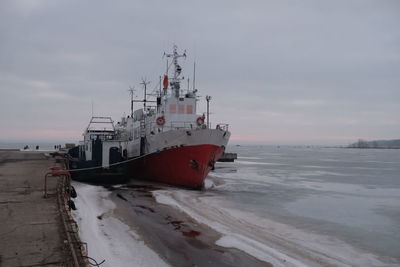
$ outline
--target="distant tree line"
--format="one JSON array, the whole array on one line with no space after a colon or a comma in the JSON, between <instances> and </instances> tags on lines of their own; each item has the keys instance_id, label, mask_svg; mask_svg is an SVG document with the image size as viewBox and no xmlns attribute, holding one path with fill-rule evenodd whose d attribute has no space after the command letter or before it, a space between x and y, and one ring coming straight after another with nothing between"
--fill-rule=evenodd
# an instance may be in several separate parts
<instances>
[{"instance_id":1,"label":"distant tree line","mask_svg":"<svg viewBox=\"0 0 400 267\"><path fill-rule=\"evenodd\" d=\"M380 140L368 141L361 139L358 140L358 141L354 143L349 145L348 148L389 148L394 149L392 148L400 149L400 139L390 140Z\"/></svg>"}]
</instances>

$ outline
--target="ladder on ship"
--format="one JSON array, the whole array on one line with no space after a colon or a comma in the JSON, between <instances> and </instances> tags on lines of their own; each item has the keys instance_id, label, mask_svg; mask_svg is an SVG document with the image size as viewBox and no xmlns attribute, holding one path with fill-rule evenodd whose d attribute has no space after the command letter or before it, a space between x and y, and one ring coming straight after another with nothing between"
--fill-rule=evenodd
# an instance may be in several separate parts
<instances>
[{"instance_id":1,"label":"ladder on ship","mask_svg":"<svg viewBox=\"0 0 400 267\"><path fill-rule=\"evenodd\" d=\"M141 119L143 120L140 120L140 137L145 137L146 133L146 130L145 119Z\"/></svg>"},{"instance_id":2,"label":"ladder on ship","mask_svg":"<svg viewBox=\"0 0 400 267\"><path fill-rule=\"evenodd\" d=\"M146 133L146 126L144 117L141 121L140 119L140 155L144 155L145 153L145 149L146 143L145 145Z\"/></svg>"}]
</instances>

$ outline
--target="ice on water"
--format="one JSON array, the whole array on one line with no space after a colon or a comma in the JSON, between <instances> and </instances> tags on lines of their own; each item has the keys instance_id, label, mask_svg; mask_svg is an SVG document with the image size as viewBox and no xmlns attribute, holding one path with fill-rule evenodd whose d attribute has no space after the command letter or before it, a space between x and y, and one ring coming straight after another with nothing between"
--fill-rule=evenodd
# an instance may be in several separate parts
<instances>
[{"instance_id":1,"label":"ice on water","mask_svg":"<svg viewBox=\"0 0 400 267\"><path fill-rule=\"evenodd\" d=\"M154 192L157 201L178 207L200 222L207 224L224 235L216 244L228 247L236 247L262 260L268 260L276 266L325 265L388 266L400 264L400 178L400 150L370 150L331 148L300 148L261 146L231 147L230 152L237 152L239 157L235 163L218 163L215 171L207 178L204 192L189 191L180 189Z\"/></svg>"}]
</instances>

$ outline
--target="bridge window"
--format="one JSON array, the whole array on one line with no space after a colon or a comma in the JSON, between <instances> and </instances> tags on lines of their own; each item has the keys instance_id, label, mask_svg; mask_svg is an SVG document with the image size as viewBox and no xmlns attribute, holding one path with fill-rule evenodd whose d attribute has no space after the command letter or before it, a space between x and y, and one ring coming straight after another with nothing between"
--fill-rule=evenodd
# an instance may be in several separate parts
<instances>
[{"instance_id":1,"label":"bridge window","mask_svg":"<svg viewBox=\"0 0 400 267\"><path fill-rule=\"evenodd\" d=\"M193 114L193 105L187 105L186 109L186 113L189 114Z\"/></svg>"},{"instance_id":2,"label":"bridge window","mask_svg":"<svg viewBox=\"0 0 400 267\"><path fill-rule=\"evenodd\" d=\"M176 104L170 104L169 108L169 112L172 113L176 113Z\"/></svg>"},{"instance_id":3,"label":"bridge window","mask_svg":"<svg viewBox=\"0 0 400 267\"><path fill-rule=\"evenodd\" d=\"M179 104L178 107L178 113L180 114L184 114L185 112L185 105L181 104Z\"/></svg>"}]
</instances>

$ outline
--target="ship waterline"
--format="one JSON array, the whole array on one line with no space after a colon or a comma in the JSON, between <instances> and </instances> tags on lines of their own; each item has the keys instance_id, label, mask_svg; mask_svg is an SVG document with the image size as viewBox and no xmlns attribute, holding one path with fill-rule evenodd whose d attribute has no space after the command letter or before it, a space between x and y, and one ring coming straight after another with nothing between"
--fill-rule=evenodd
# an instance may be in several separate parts
<instances>
[{"instance_id":1,"label":"ship waterline","mask_svg":"<svg viewBox=\"0 0 400 267\"><path fill-rule=\"evenodd\" d=\"M169 184L193 188L203 187L204 181L208 174L213 168L215 163L221 156L224 151L224 146L219 146L207 144L202 145L186 146L172 148L151 154L132 162L131 167L135 177Z\"/></svg>"}]
</instances>

